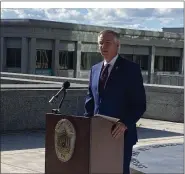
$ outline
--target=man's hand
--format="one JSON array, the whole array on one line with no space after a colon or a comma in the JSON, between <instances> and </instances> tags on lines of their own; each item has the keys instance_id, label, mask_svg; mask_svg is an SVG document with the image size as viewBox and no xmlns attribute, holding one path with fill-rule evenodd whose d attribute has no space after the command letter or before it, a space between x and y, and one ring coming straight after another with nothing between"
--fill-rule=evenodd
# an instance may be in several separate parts
<instances>
[{"instance_id":1,"label":"man's hand","mask_svg":"<svg viewBox=\"0 0 185 174\"><path fill-rule=\"evenodd\" d=\"M125 131L127 128L123 123L119 122L117 122L113 130L112 129L112 133L113 137L117 139L118 138L123 135Z\"/></svg>"}]
</instances>

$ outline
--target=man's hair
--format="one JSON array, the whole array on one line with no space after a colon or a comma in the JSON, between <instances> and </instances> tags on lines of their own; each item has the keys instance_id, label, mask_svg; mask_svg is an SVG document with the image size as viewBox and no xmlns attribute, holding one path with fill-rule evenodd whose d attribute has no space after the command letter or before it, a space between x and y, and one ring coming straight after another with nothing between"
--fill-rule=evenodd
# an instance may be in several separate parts
<instances>
[{"instance_id":1,"label":"man's hair","mask_svg":"<svg viewBox=\"0 0 185 174\"><path fill-rule=\"evenodd\" d=\"M99 38L101 36L99 35L106 33L111 33L118 41L120 38L120 37L119 33L116 32L112 30L105 30L101 31L98 35Z\"/></svg>"}]
</instances>

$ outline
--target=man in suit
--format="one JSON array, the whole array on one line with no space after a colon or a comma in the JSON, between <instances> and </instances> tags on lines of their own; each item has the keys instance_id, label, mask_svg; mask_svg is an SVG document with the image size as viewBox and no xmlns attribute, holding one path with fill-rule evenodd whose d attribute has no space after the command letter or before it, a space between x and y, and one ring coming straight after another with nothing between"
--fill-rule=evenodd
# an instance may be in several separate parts
<instances>
[{"instance_id":1,"label":"man in suit","mask_svg":"<svg viewBox=\"0 0 185 174\"><path fill-rule=\"evenodd\" d=\"M119 120L112 132L112 137L117 138L124 135L124 174L130 174L130 165L132 154L133 145L134 146L138 140L137 135L136 124L146 110L146 99L145 90L143 84L143 80L140 69L139 65L123 58L118 54L120 45L119 36L116 32L109 30L105 30L100 32L98 38L98 43L101 54L105 60L95 65L91 68L89 85L85 103L85 116L90 117L96 114L100 114L120 119Z\"/></svg>"}]
</instances>

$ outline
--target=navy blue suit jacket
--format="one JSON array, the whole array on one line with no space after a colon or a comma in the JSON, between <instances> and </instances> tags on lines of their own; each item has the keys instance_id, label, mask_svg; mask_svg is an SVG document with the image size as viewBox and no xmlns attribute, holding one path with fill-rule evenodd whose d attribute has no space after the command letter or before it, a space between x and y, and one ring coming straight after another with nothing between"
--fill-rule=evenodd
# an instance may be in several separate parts
<instances>
[{"instance_id":1,"label":"navy blue suit jacket","mask_svg":"<svg viewBox=\"0 0 185 174\"><path fill-rule=\"evenodd\" d=\"M88 92L85 103L85 116L90 117L96 114L101 114L117 118L126 125L128 129L125 133L125 141L130 144L134 145L138 140L137 134L136 123L141 117L146 110L146 98L142 75L141 76L141 71L139 65L135 63L125 59L120 56L119 55L110 74L104 91L102 95L100 96L98 88L99 84L99 78L101 70L103 63L103 61L95 65L91 68L89 85Z\"/></svg>"}]
</instances>

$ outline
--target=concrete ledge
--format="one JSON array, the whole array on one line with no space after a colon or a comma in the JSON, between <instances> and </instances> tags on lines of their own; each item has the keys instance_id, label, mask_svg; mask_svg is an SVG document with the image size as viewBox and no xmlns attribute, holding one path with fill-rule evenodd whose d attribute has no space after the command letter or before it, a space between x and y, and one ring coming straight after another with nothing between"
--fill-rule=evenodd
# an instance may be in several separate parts
<instances>
[{"instance_id":1,"label":"concrete ledge","mask_svg":"<svg viewBox=\"0 0 185 174\"><path fill-rule=\"evenodd\" d=\"M4 72L0 72L1 74L1 84L6 84L4 83L10 84L8 83L19 84L24 83L24 84L43 83L61 83L67 80L72 83L84 84L88 84L89 80L89 71L81 71L80 73L80 77L82 78L74 78L55 76L38 75L30 74L14 73ZM153 83L155 84L175 86L184 86L184 79L183 75L161 74L153 74ZM146 74L143 74L143 81L147 83L147 80L148 78Z\"/></svg>"},{"instance_id":2,"label":"concrete ledge","mask_svg":"<svg viewBox=\"0 0 185 174\"><path fill-rule=\"evenodd\" d=\"M144 84L146 92L155 92L170 93L178 93L183 94L184 92L184 87L182 86L177 86L165 85L149 84Z\"/></svg>"},{"instance_id":3,"label":"concrete ledge","mask_svg":"<svg viewBox=\"0 0 185 174\"><path fill-rule=\"evenodd\" d=\"M30 74L14 73L4 72L0 72L1 77L6 78L16 78L24 80L30 80L45 81L46 84L47 81L52 82L60 82L69 81L70 83L87 84L89 80L87 79L72 78L64 77L53 76L37 75Z\"/></svg>"},{"instance_id":4,"label":"concrete ledge","mask_svg":"<svg viewBox=\"0 0 185 174\"><path fill-rule=\"evenodd\" d=\"M1 90L11 90L9 89L14 90L40 90L44 89L48 90L52 89L53 90L58 90L62 87L63 83L59 83L57 84L53 83L51 84L2 84L1 86ZM74 89L78 89L83 90L83 89L87 90L87 85L83 84L80 84L72 83L71 82L70 87L68 90L70 91Z\"/></svg>"},{"instance_id":5,"label":"concrete ledge","mask_svg":"<svg viewBox=\"0 0 185 174\"><path fill-rule=\"evenodd\" d=\"M22 85L18 84L7 85L3 84L5 85L1 85L1 117L2 121L0 127L1 131L21 130L30 129L45 129L45 114L52 111L52 109L57 108L60 98L58 99L57 103L52 106L48 103L50 99L61 87L61 85L53 84L31 84L27 85L23 84ZM145 85L146 92L147 98L147 110L143 116L145 118L184 123L184 89L181 87L176 87L158 86L160 85L153 86ZM87 93L87 85L79 84L71 84L71 89L68 90L68 93L61 109L62 114L68 114L73 115L82 116L84 112L84 107L85 97Z\"/></svg>"},{"instance_id":6,"label":"concrete ledge","mask_svg":"<svg viewBox=\"0 0 185 174\"><path fill-rule=\"evenodd\" d=\"M42 84L46 83L47 84L60 84L63 82L55 82L51 81L37 80L27 79L17 78L5 77L1 77L1 84Z\"/></svg>"},{"instance_id":7,"label":"concrete ledge","mask_svg":"<svg viewBox=\"0 0 185 174\"><path fill-rule=\"evenodd\" d=\"M29 19L18 19L14 20L10 19L5 19L0 21L3 27L10 26L25 26L50 28L69 30L83 31L90 32L98 33L102 30L108 29L112 29L118 32L123 35L138 36L143 36L161 38L172 39L183 40L185 35L177 33L161 32L154 31L140 30L129 29L121 28L106 27L102 26L97 26L80 24L68 23L52 21L41 20Z\"/></svg>"}]
</instances>

